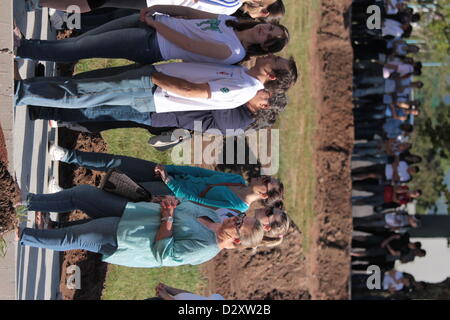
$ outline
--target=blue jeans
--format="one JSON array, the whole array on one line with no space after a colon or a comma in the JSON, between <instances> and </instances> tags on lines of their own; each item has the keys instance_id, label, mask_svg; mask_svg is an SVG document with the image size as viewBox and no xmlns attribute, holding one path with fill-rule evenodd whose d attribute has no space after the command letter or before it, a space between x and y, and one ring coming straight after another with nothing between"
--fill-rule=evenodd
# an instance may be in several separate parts
<instances>
[{"instance_id":1,"label":"blue jeans","mask_svg":"<svg viewBox=\"0 0 450 320\"><path fill-rule=\"evenodd\" d=\"M92 220L80 221L70 227L54 230L40 230L29 228L22 229L20 244L60 251L76 249L84 249L93 252L105 254L112 254L117 248L116 231L121 217L128 201L125 199L88 185L80 185L73 188L52 194L29 194L27 201L28 210L50 212L67 212L78 209L84 211Z\"/></svg>"},{"instance_id":2,"label":"blue jeans","mask_svg":"<svg viewBox=\"0 0 450 320\"><path fill-rule=\"evenodd\" d=\"M92 30L105 24L113 20L138 13L139 13L139 10L133 9L104 8L102 9L97 9L88 13L81 14L81 29L80 31L84 33L88 31Z\"/></svg>"},{"instance_id":3,"label":"blue jeans","mask_svg":"<svg viewBox=\"0 0 450 320\"><path fill-rule=\"evenodd\" d=\"M63 251L79 249L87 250L91 252L109 255L115 252L118 246L116 237L117 229L120 219L117 217L109 217L91 220L86 222L60 229L50 230L44 230L29 228L23 229L20 242L21 245L49 249L57 251Z\"/></svg>"},{"instance_id":4,"label":"blue jeans","mask_svg":"<svg viewBox=\"0 0 450 320\"><path fill-rule=\"evenodd\" d=\"M358 81L360 82L358 83L363 84L369 84L379 86L384 85L385 81L386 80L382 77L364 77Z\"/></svg>"},{"instance_id":5,"label":"blue jeans","mask_svg":"<svg viewBox=\"0 0 450 320\"><path fill-rule=\"evenodd\" d=\"M384 84L364 89L355 89L353 95L356 97L362 97L367 95L384 94L385 92L385 85Z\"/></svg>"},{"instance_id":6,"label":"blue jeans","mask_svg":"<svg viewBox=\"0 0 450 320\"><path fill-rule=\"evenodd\" d=\"M32 120L38 119L62 121L72 123L93 122L130 121L149 126L151 126L151 117L152 113L148 112L140 112L135 110L129 106L114 106L112 107L106 106L90 108L74 109L53 108L32 106L33 114Z\"/></svg>"},{"instance_id":7,"label":"blue jeans","mask_svg":"<svg viewBox=\"0 0 450 320\"><path fill-rule=\"evenodd\" d=\"M110 21L101 26L91 30L79 36L60 40L23 40L17 51L17 57L39 60L63 62L73 62L81 59L94 58L122 58L145 64L149 64L163 60L159 47L155 30L144 23L139 21L139 14L135 14Z\"/></svg>"},{"instance_id":8,"label":"blue jeans","mask_svg":"<svg viewBox=\"0 0 450 320\"><path fill-rule=\"evenodd\" d=\"M153 96L154 87L150 77L155 70L153 66L140 66L133 65L122 67L98 70L81 74L74 77L55 77L35 78L19 81L15 93L16 105L38 105L44 107L71 109L75 111L71 112L81 120L86 121L85 117L97 122L99 117L106 120L131 121L137 119L141 123L150 119L149 112L154 112L155 108Z\"/></svg>"},{"instance_id":9,"label":"blue jeans","mask_svg":"<svg viewBox=\"0 0 450 320\"><path fill-rule=\"evenodd\" d=\"M76 150L69 150L66 156L60 161L85 167L92 170L105 171L112 168L116 168L128 175L131 178L140 184L153 195L173 195L170 189L163 183L159 177L154 175L154 169L157 163L136 158L103 153L89 152L84 152Z\"/></svg>"}]
</instances>

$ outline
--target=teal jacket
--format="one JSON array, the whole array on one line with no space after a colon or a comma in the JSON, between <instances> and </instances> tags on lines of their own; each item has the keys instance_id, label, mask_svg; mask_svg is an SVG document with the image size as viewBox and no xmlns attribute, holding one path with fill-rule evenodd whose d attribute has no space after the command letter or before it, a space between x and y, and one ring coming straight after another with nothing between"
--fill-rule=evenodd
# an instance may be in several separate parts
<instances>
[{"instance_id":1,"label":"teal jacket","mask_svg":"<svg viewBox=\"0 0 450 320\"><path fill-rule=\"evenodd\" d=\"M104 262L131 267L149 268L167 266L176 266L188 264L195 265L208 261L218 254L220 250L218 246L215 233L198 221L198 217L205 216L220 224L221 220L213 210L186 201L177 206L174 213L173 232L172 237L154 241L161 224L160 204L144 202L127 204L118 226L117 233L118 248L114 253L108 256L104 255L102 259Z\"/></svg>"},{"instance_id":2,"label":"teal jacket","mask_svg":"<svg viewBox=\"0 0 450 320\"><path fill-rule=\"evenodd\" d=\"M173 192L176 197L192 201L209 206L213 207L234 209L244 213L249 208L248 204L243 201L226 186L217 186L210 189L203 198L198 195L205 190L210 184L229 183L235 183L248 184L241 175L234 174L204 169L199 167L167 165L166 168L168 174L171 177L167 183L168 188Z\"/></svg>"}]
</instances>

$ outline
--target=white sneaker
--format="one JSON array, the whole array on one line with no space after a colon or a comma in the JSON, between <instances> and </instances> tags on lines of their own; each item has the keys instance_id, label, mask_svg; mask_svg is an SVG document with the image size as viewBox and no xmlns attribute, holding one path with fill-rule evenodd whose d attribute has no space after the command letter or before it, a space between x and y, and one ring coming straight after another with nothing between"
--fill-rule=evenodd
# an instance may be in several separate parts
<instances>
[{"instance_id":1,"label":"white sneaker","mask_svg":"<svg viewBox=\"0 0 450 320\"><path fill-rule=\"evenodd\" d=\"M51 144L50 148L49 149L49 155L52 161L60 161L67 155L68 151L68 149L63 148L55 144Z\"/></svg>"},{"instance_id":2,"label":"white sneaker","mask_svg":"<svg viewBox=\"0 0 450 320\"><path fill-rule=\"evenodd\" d=\"M49 19L51 24L54 29L59 30L64 29L64 22L65 24L64 15L65 13L62 11L57 10L52 8L51 8L48 10L49 14Z\"/></svg>"},{"instance_id":3,"label":"white sneaker","mask_svg":"<svg viewBox=\"0 0 450 320\"><path fill-rule=\"evenodd\" d=\"M191 138L190 132L185 129L175 129L177 130L165 132L159 135L154 136L149 139L148 143L155 148L160 151L164 151L169 149L182 142Z\"/></svg>"},{"instance_id":4,"label":"white sneaker","mask_svg":"<svg viewBox=\"0 0 450 320\"><path fill-rule=\"evenodd\" d=\"M54 120L48 120L48 126L53 129L55 129L59 127L58 122Z\"/></svg>"},{"instance_id":5,"label":"white sneaker","mask_svg":"<svg viewBox=\"0 0 450 320\"><path fill-rule=\"evenodd\" d=\"M48 184L47 193L56 193L64 190L60 187L58 181L57 183L56 178L52 177L49 182Z\"/></svg>"}]
</instances>

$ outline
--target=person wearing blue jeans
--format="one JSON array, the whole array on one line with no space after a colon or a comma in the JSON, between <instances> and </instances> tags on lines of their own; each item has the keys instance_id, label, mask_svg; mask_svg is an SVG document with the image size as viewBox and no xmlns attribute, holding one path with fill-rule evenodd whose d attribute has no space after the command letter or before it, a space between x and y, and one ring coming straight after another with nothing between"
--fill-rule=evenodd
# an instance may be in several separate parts
<instances>
[{"instance_id":1,"label":"person wearing blue jeans","mask_svg":"<svg viewBox=\"0 0 450 320\"><path fill-rule=\"evenodd\" d=\"M153 84L151 76L155 71L154 66L127 66L123 67L106 69L102 72L88 72L77 77L39 77L18 81L15 95L16 105L40 105L48 107L64 108L76 110L83 108L83 113L87 117L92 117L92 111L86 109L98 107L95 112L96 117L103 115L109 119L119 120L131 120L135 117L145 119L149 117L148 112L156 111L153 96Z\"/></svg>"},{"instance_id":2,"label":"person wearing blue jeans","mask_svg":"<svg viewBox=\"0 0 450 320\"><path fill-rule=\"evenodd\" d=\"M257 201L264 201L269 204L281 200L284 192L284 185L279 181L269 176L254 177L248 182L240 175L222 172L195 167L170 165L164 166L148 161L136 158L102 153L86 152L65 149L57 146L51 146L50 153L52 160L57 160L94 170L105 171L115 168L123 172L140 184L153 195L173 195L208 207L233 209L242 212L247 211L251 203Z\"/></svg>"},{"instance_id":3,"label":"person wearing blue jeans","mask_svg":"<svg viewBox=\"0 0 450 320\"><path fill-rule=\"evenodd\" d=\"M91 186L84 185L53 194L29 194L26 203L28 210L62 212L82 208L93 220L61 229L49 230L38 230L29 228L17 229L18 240L21 245L61 251L76 249L82 249L102 254L102 261L132 267L148 267L175 266L187 264L200 264L213 258L223 249L250 248L258 246L263 239L264 231L262 224L254 218L243 216L235 216L222 221L219 215L210 209L199 206L187 201L179 203L174 197L165 198L160 204L145 202L129 202L125 199L108 193Z\"/></svg>"},{"instance_id":4,"label":"person wearing blue jeans","mask_svg":"<svg viewBox=\"0 0 450 320\"><path fill-rule=\"evenodd\" d=\"M181 59L187 62L202 62L232 64L240 62L248 56L257 56L281 51L287 44L289 36L288 31L285 27L275 23L255 21L250 23L235 21L235 18L224 15L213 14L180 6L161 5L151 7L147 13L129 15L108 22L79 36L58 40L33 40L21 39L16 48L16 57L38 60L64 62L74 62L81 59L94 58L122 58L144 64L176 59ZM203 24L213 23L212 28L205 28Z\"/></svg>"},{"instance_id":5,"label":"person wearing blue jeans","mask_svg":"<svg viewBox=\"0 0 450 320\"><path fill-rule=\"evenodd\" d=\"M49 194L29 194L26 202L27 210L47 212L69 212L73 210L79 209L88 214L91 219L77 221L75 224L63 229L51 230L43 230L28 228L23 229L20 236L20 244L38 247L42 247L59 251L64 251L74 249L84 249L93 252L104 254L112 254L117 248L116 231L121 217L127 203L127 200L94 187L86 185L81 185L57 193Z\"/></svg>"},{"instance_id":6,"label":"person wearing blue jeans","mask_svg":"<svg viewBox=\"0 0 450 320\"><path fill-rule=\"evenodd\" d=\"M137 14L116 19L76 37L59 40L22 39L20 45L17 49L16 57L46 61L69 62L73 62L87 58L122 58L146 64L165 60L161 55L156 35L156 30L150 27L145 23L140 21Z\"/></svg>"},{"instance_id":7,"label":"person wearing blue jeans","mask_svg":"<svg viewBox=\"0 0 450 320\"><path fill-rule=\"evenodd\" d=\"M143 122L142 115L148 119L150 112L164 113L169 112L232 109L242 106L257 96L265 87L269 90L288 90L297 80L297 69L294 60L269 55L257 58L254 66L250 70L240 66L200 63L168 63L159 65L129 66L97 70L72 77L57 77L35 78L15 81L15 106L33 105L56 108L73 109L86 114L86 118L91 118L93 114L107 117L106 121L113 120ZM257 107L264 108L270 107L266 99L261 99ZM90 108L97 108L94 110L86 110Z\"/></svg>"}]
</instances>

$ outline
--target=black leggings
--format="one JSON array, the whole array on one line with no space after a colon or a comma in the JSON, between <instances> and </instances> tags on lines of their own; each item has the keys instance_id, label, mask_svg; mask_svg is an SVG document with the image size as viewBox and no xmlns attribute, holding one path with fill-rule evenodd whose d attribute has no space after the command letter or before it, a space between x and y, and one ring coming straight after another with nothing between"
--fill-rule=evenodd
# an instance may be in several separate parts
<instances>
[{"instance_id":1,"label":"black leggings","mask_svg":"<svg viewBox=\"0 0 450 320\"><path fill-rule=\"evenodd\" d=\"M93 10L99 8L104 8L108 7L117 8L138 9L146 8L147 4L146 0L87 0L89 6L91 10Z\"/></svg>"}]
</instances>

